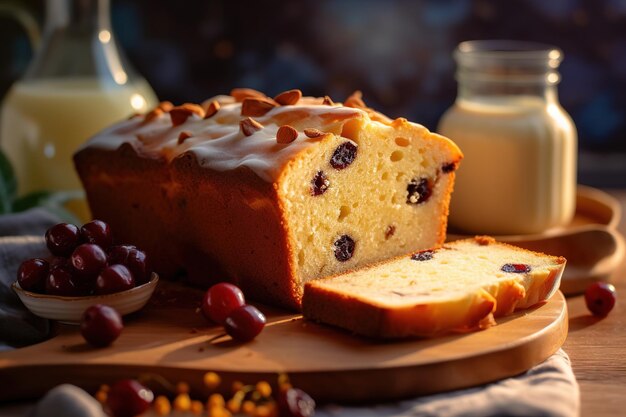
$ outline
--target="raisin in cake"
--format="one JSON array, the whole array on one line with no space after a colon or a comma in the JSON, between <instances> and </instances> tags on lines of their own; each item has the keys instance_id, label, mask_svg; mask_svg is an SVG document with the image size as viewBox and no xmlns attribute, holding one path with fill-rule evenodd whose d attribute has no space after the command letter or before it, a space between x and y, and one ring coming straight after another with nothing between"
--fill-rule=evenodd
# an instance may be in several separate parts
<instances>
[{"instance_id":1,"label":"raisin in cake","mask_svg":"<svg viewBox=\"0 0 626 417\"><path fill-rule=\"evenodd\" d=\"M304 282L417 250L443 244L454 172L462 156L457 146L447 139L403 118L391 120L367 107L356 93L340 105L326 98L302 97L299 90L289 90L272 99L252 89L236 89L228 96L218 96L199 105L190 103L175 107L166 102L145 115L133 117L94 136L74 155L75 165L84 186L93 216L108 222L122 240L134 242L149 253L156 271L166 276L184 272L191 282L207 285L214 280L229 280L239 284L250 298L299 309Z\"/></svg>"},{"instance_id":2,"label":"raisin in cake","mask_svg":"<svg viewBox=\"0 0 626 417\"><path fill-rule=\"evenodd\" d=\"M507 315L515 310L527 308L547 299L557 290L565 264L565 259L529 251L497 242L487 236L447 243L438 249L419 252L333 277L310 282L305 285L302 307L305 318L345 328L355 333L378 338L396 338L412 336L433 336L452 331L467 331L490 326L496 317Z\"/></svg>"}]
</instances>

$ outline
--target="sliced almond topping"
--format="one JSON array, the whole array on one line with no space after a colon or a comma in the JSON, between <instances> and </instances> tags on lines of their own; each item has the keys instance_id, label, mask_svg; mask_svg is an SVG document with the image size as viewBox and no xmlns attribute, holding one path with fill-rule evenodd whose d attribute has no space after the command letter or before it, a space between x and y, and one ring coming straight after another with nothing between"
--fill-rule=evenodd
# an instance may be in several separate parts
<instances>
[{"instance_id":1,"label":"sliced almond topping","mask_svg":"<svg viewBox=\"0 0 626 417\"><path fill-rule=\"evenodd\" d=\"M354 92L344 101L343 105L347 107L360 108L365 108L367 107L362 99L362 92L358 90Z\"/></svg>"},{"instance_id":2,"label":"sliced almond topping","mask_svg":"<svg viewBox=\"0 0 626 417\"><path fill-rule=\"evenodd\" d=\"M302 96L302 92L298 89L293 89L281 93L274 97L274 100L281 105L295 105L300 100Z\"/></svg>"},{"instance_id":3,"label":"sliced almond topping","mask_svg":"<svg viewBox=\"0 0 626 417\"><path fill-rule=\"evenodd\" d=\"M178 144L182 144L185 140L193 136L192 132L188 131L183 131L179 133L178 140Z\"/></svg>"},{"instance_id":4,"label":"sliced almond topping","mask_svg":"<svg viewBox=\"0 0 626 417\"><path fill-rule=\"evenodd\" d=\"M329 105L331 106L335 104L329 96L325 96L323 100L323 105Z\"/></svg>"},{"instance_id":5,"label":"sliced almond topping","mask_svg":"<svg viewBox=\"0 0 626 417\"><path fill-rule=\"evenodd\" d=\"M206 108L204 119L207 119L211 117L217 113L221 106L217 100L214 100L210 102Z\"/></svg>"},{"instance_id":6,"label":"sliced almond topping","mask_svg":"<svg viewBox=\"0 0 626 417\"><path fill-rule=\"evenodd\" d=\"M276 137L277 143L286 144L293 142L298 136L298 131L293 127L289 125L283 125L278 129Z\"/></svg>"},{"instance_id":7,"label":"sliced almond topping","mask_svg":"<svg viewBox=\"0 0 626 417\"><path fill-rule=\"evenodd\" d=\"M156 108L146 114L144 120L145 123L148 123L158 118L163 115L163 111L158 108Z\"/></svg>"},{"instance_id":8,"label":"sliced almond topping","mask_svg":"<svg viewBox=\"0 0 626 417\"><path fill-rule=\"evenodd\" d=\"M241 108L241 116L256 117L263 116L273 108L277 106L277 104L274 100L267 98L247 98L243 100Z\"/></svg>"},{"instance_id":9,"label":"sliced almond topping","mask_svg":"<svg viewBox=\"0 0 626 417\"><path fill-rule=\"evenodd\" d=\"M204 117L205 113L204 109L200 105L189 103L185 103L185 104L178 106L172 108L169 113L172 121L173 126L177 126L182 124L193 114L195 114L202 118Z\"/></svg>"},{"instance_id":10,"label":"sliced almond topping","mask_svg":"<svg viewBox=\"0 0 626 417\"><path fill-rule=\"evenodd\" d=\"M304 133L307 137L312 138L316 138L325 135L325 133L324 132L314 128L306 128L304 129Z\"/></svg>"},{"instance_id":11,"label":"sliced almond topping","mask_svg":"<svg viewBox=\"0 0 626 417\"><path fill-rule=\"evenodd\" d=\"M230 91L230 95L235 98L236 102L242 102L246 98L266 98L266 95L259 91L249 88L236 88Z\"/></svg>"},{"instance_id":12,"label":"sliced almond topping","mask_svg":"<svg viewBox=\"0 0 626 417\"><path fill-rule=\"evenodd\" d=\"M242 132L245 136L251 136L257 131L261 130L263 127L263 125L250 117L248 117L240 121L240 128Z\"/></svg>"},{"instance_id":13,"label":"sliced almond topping","mask_svg":"<svg viewBox=\"0 0 626 417\"><path fill-rule=\"evenodd\" d=\"M156 107L162 110L164 112L168 112L175 106L169 101L164 101L160 103L158 103L160 104Z\"/></svg>"}]
</instances>

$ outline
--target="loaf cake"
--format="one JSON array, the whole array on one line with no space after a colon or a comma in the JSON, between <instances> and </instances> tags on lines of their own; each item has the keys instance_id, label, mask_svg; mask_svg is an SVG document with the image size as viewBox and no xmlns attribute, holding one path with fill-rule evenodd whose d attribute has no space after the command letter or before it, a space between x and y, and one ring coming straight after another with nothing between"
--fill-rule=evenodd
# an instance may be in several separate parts
<instances>
[{"instance_id":1,"label":"loaf cake","mask_svg":"<svg viewBox=\"0 0 626 417\"><path fill-rule=\"evenodd\" d=\"M444 243L449 202L456 169L463 155L453 142L403 118L392 120L366 106L358 92L339 104L328 98L303 97L299 90L289 90L273 98L251 89L235 89L228 95L214 97L202 103L174 106L166 101L147 114L118 123L89 140L74 156L75 165L83 184L93 216L109 223L121 240L133 242L146 251L156 271L165 276L180 275L197 284L206 285L226 279L239 285L250 298L290 308L300 308L303 283L413 251L433 247Z\"/></svg>"},{"instance_id":2,"label":"loaf cake","mask_svg":"<svg viewBox=\"0 0 626 417\"><path fill-rule=\"evenodd\" d=\"M488 237L478 237L445 244L439 249L422 251L328 278L305 283L302 306L304 318L341 327L355 333L375 338L400 338L414 336L430 337L453 331L469 331L488 327L494 323L494 318L509 314L518 309L528 308L549 298L558 289L565 262L564 258L545 255L497 242Z\"/></svg>"}]
</instances>

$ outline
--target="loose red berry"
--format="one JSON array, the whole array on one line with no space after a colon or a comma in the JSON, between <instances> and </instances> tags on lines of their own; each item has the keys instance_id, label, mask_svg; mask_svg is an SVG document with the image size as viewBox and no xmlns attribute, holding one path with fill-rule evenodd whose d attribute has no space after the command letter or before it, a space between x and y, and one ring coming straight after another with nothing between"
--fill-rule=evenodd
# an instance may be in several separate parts
<instances>
[{"instance_id":1,"label":"loose red berry","mask_svg":"<svg viewBox=\"0 0 626 417\"><path fill-rule=\"evenodd\" d=\"M135 380L128 379L119 381L112 385L108 393L106 403L113 417L134 417L147 411L154 398L153 392Z\"/></svg>"},{"instance_id":2,"label":"loose red berry","mask_svg":"<svg viewBox=\"0 0 626 417\"><path fill-rule=\"evenodd\" d=\"M21 288L27 291L38 292L43 292L45 287L46 279L49 272L49 263L43 259L35 258L24 261L20 266L17 273L17 280Z\"/></svg>"},{"instance_id":3,"label":"loose red berry","mask_svg":"<svg viewBox=\"0 0 626 417\"><path fill-rule=\"evenodd\" d=\"M251 305L244 305L232 311L230 315L225 319L224 326L225 331L234 339L241 342L247 342L255 338L264 328L266 321L264 314L260 312L257 308Z\"/></svg>"},{"instance_id":4,"label":"loose red berry","mask_svg":"<svg viewBox=\"0 0 626 417\"><path fill-rule=\"evenodd\" d=\"M202 299L201 309L205 317L218 324L223 325L226 319L232 311L244 305L245 301L242 291L235 285L228 283L218 283L209 288Z\"/></svg>"},{"instance_id":5,"label":"loose red berry","mask_svg":"<svg viewBox=\"0 0 626 417\"><path fill-rule=\"evenodd\" d=\"M585 294L585 300L587 307L592 313L594 315L602 317L607 316L614 306L616 301L616 291L614 285L604 282L596 282L587 287Z\"/></svg>"},{"instance_id":6,"label":"loose red berry","mask_svg":"<svg viewBox=\"0 0 626 417\"><path fill-rule=\"evenodd\" d=\"M97 304L86 309L82 316L80 327L81 334L89 344L98 347L103 347L109 345L118 338L123 328L122 318L116 310L108 306Z\"/></svg>"}]
</instances>

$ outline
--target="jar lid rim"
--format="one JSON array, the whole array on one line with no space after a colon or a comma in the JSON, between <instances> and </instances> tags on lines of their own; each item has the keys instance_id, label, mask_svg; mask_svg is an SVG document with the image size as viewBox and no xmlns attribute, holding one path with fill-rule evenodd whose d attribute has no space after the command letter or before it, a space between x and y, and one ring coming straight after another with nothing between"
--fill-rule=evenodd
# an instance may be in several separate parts
<instances>
[{"instance_id":1,"label":"jar lid rim","mask_svg":"<svg viewBox=\"0 0 626 417\"><path fill-rule=\"evenodd\" d=\"M466 56L479 57L494 57L510 59L547 59L561 61L563 57L562 49L552 45L538 42L511 40L472 40L461 42L458 46L455 52L456 57L461 58Z\"/></svg>"}]
</instances>

